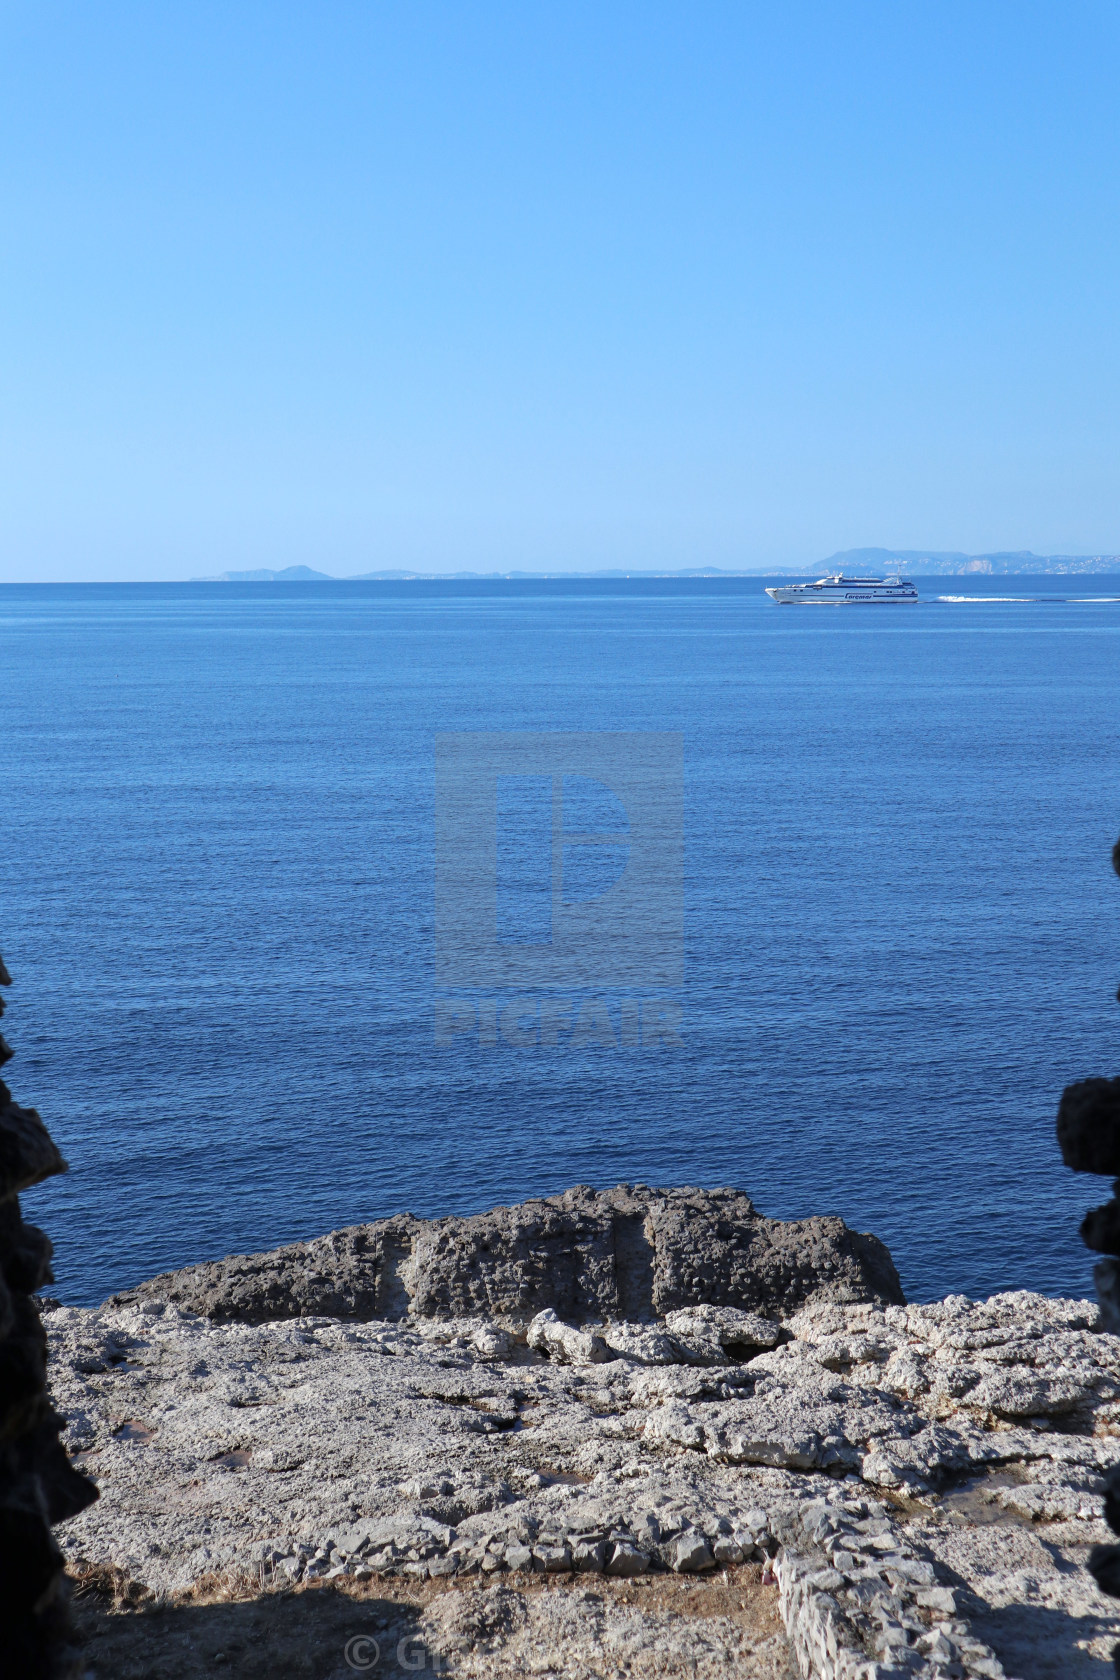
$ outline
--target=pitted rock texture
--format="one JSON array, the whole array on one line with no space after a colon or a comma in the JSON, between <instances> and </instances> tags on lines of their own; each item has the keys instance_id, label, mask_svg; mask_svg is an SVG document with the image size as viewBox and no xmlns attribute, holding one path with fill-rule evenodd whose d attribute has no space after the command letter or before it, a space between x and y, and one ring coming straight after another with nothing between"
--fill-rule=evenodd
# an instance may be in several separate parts
<instances>
[{"instance_id":1,"label":"pitted rock texture","mask_svg":"<svg viewBox=\"0 0 1120 1680\"><path fill-rule=\"evenodd\" d=\"M854 1232L835 1216L785 1222L764 1218L740 1190L664 1189L624 1185L603 1193L578 1186L565 1194L471 1217L423 1221L405 1215L332 1233L322 1239L164 1274L112 1298L117 1306L140 1300L165 1301L216 1320L259 1323L311 1314L358 1320L481 1317L524 1323L546 1308L572 1324L598 1318L643 1323L698 1304L736 1307L764 1314L786 1314L817 1302L899 1304L905 1299L889 1251L875 1236Z\"/></svg>"},{"instance_id":2,"label":"pitted rock texture","mask_svg":"<svg viewBox=\"0 0 1120 1680\"><path fill-rule=\"evenodd\" d=\"M1095 1304L1019 1294L900 1307L819 1303L780 1319L712 1304L676 1310L657 1323L565 1322L548 1308L520 1331L486 1318L218 1323L157 1301L47 1313L56 1399L69 1418L68 1445L101 1486L102 1501L65 1527L65 1548L76 1566L114 1565L154 1593L181 1597L206 1580L226 1577L263 1596L320 1581L424 1580L462 1584L484 1625L504 1589L514 1609L528 1578L572 1583L676 1576L716 1583L728 1572L776 1566L790 1641L819 1677L909 1675L919 1680L1104 1680L1120 1615L1079 1564L1104 1539L1104 1476L1120 1462L1120 1338L1098 1331ZM447 1651L448 1672L490 1677L523 1671L582 1677L607 1672L606 1621L572 1602L561 1646L532 1654L533 1615ZM748 1676L764 1672L740 1651L726 1672ZM655 1672L690 1675L684 1633L680 1665ZM719 1663L696 1646L700 1674Z\"/></svg>"},{"instance_id":3,"label":"pitted rock texture","mask_svg":"<svg viewBox=\"0 0 1120 1680\"><path fill-rule=\"evenodd\" d=\"M37 1113L15 1103L7 1086L0 1081L0 1635L3 1670L26 1680L69 1680L83 1669L74 1636L61 1554L51 1535L51 1525L80 1511L96 1497L95 1487L75 1469L59 1442L60 1419L52 1408L47 1390L46 1340L33 1294L51 1280L51 1243L41 1231L22 1222L18 1194L66 1166ZM0 1066L11 1058L12 1050L0 1035ZM10 985L10 976L0 959L0 986Z\"/></svg>"}]
</instances>

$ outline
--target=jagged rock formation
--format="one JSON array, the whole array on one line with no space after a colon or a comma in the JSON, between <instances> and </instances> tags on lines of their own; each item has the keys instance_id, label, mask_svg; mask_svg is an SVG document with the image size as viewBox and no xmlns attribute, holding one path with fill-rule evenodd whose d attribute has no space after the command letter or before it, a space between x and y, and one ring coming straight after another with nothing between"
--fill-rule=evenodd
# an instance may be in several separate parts
<instances>
[{"instance_id":1,"label":"jagged rock formation","mask_svg":"<svg viewBox=\"0 0 1120 1680\"><path fill-rule=\"evenodd\" d=\"M98 1496L95 1486L72 1467L58 1437L63 1421L54 1411L47 1393L46 1339L33 1293L51 1280L51 1245L43 1232L22 1222L18 1195L66 1166L36 1112L16 1105L7 1086L0 1081L0 1623L5 1671L26 1680L76 1680L83 1667L74 1639L62 1555L51 1534L51 1525L80 1512ZM0 1066L12 1057L12 1050L0 1036ZM12 984L0 958L0 986Z\"/></svg>"},{"instance_id":2,"label":"jagged rock formation","mask_svg":"<svg viewBox=\"0 0 1120 1680\"><path fill-rule=\"evenodd\" d=\"M159 1300L219 1321L255 1324L312 1314L351 1320L480 1317L522 1324L548 1308L570 1324L604 1319L646 1323L698 1303L782 1316L814 1303L900 1305L905 1300L889 1250L875 1236L855 1232L834 1216L787 1222L766 1219L740 1190L655 1189L624 1185L602 1193L580 1186L561 1195L471 1217L425 1221L406 1215L341 1230L317 1240L167 1273L112 1298L112 1306Z\"/></svg>"}]
</instances>

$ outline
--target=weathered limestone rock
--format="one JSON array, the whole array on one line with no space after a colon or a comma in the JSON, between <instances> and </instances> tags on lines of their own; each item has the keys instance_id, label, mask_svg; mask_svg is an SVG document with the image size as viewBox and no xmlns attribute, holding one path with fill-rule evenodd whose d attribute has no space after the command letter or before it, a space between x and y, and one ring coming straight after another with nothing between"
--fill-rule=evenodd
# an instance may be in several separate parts
<instances>
[{"instance_id":1,"label":"weathered limestone rock","mask_svg":"<svg viewBox=\"0 0 1120 1680\"><path fill-rule=\"evenodd\" d=\"M0 1082L0 1627L5 1671L26 1680L71 1680L84 1668L74 1640L62 1556L51 1534L51 1525L78 1513L97 1497L95 1486L73 1468L59 1440L60 1419L54 1411L46 1390L46 1336L32 1294L51 1279L51 1244L42 1232L22 1222L17 1194L66 1167L36 1112L16 1105L6 1085ZM13 1054L0 1036L0 1064ZM12 984L0 959L0 986Z\"/></svg>"},{"instance_id":2,"label":"weathered limestone rock","mask_svg":"<svg viewBox=\"0 0 1120 1680\"><path fill-rule=\"evenodd\" d=\"M526 1339L528 1347L564 1363L587 1365L610 1361L614 1355L602 1337L594 1332L580 1329L564 1324L551 1309L545 1309L532 1320L527 1330Z\"/></svg>"},{"instance_id":3,"label":"weathered limestone rock","mask_svg":"<svg viewBox=\"0 0 1120 1680\"><path fill-rule=\"evenodd\" d=\"M102 1500L63 1530L74 1566L115 1566L149 1591L175 1598L216 1577L267 1594L322 1579L454 1581L463 1587L432 1620L448 1633L456 1604L535 1603L525 1580L571 1581L574 1594L594 1576L716 1584L726 1570L776 1568L788 1637L814 1680L908 1674L916 1680L1093 1680L1120 1632L1120 1612L1082 1567L1093 1546L1105 1544L1109 1478L1120 1473L1120 1338L1100 1331L1095 1304L1020 1293L904 1306L820 1302L770 1322L726 1309L680 1309L662 1323L565 1323L547 1313L531 1338L476 1318L219 1322L152 1300L46 1313L54 1386L68 1417L67 1444L102 1486ZM543 1611L456 1656L450 1671L490 1679L538 1668L544 1634L554 1673L590 1676L614 1672L593 1599L546 1599L584 1607L551 1624ZM708 1672L703 1636L694 1623L664 1676Z\"/></svg>"},{"instance_id":4,"label":"weathered limestone rock","mask_svg":"<svg viewBox=\"0 0 1120 1680\"><path fill-rule=\"evenodd\" d=\"M889 1251L875 1236L853 1232L836 1216L785 1222L767 1219L737 1190L660 1189L624 1185L602 1193L580 1186L565 1194L471 1217L424 1221L403 1215L261 1254L198 1265L160 1276L112 1298L118 1306L141 1300L165 1301L216 1320L255 1323L318 1314L356 1320L479 1317L523 1325L547 1309L569 1324L608 1319L642 1323L707 1304L779 1317L813 1302L900 1304L905 1300Z\"/></svg>"}]
</instances>

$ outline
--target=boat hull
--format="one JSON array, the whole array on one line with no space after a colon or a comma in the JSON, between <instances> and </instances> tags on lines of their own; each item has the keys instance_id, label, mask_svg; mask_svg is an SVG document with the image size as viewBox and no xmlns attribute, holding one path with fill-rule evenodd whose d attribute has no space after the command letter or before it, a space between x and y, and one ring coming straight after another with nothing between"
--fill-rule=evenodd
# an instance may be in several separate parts
<instances>
[{"instance_id":1,"label":"boat hull","mask_svg":"<svg viewBox=\"0 0 1120 1680\"><path fill-rule=\"evenodd\" d=\"M904 591L875 591L857 588L828 590L824 589L769 587L765 592L778 604L842 605L863 604L916 604L919 598L916 592Z\"/></svg>"}]
</instances>

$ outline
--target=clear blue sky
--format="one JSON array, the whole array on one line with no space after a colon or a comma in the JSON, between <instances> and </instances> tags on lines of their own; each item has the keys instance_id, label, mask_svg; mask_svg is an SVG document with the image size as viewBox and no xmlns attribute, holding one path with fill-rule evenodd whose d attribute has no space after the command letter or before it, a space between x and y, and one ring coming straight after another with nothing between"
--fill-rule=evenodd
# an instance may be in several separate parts
<instances>
[{"instance_id":1,"label":"clear blue sky","mask_svg":"<svg viewBox=\"0 0 1120 1680\"><path fill-rule=\"evenodd\" d=\"M518 0L266 0L11 1L2 8L0 580L170 578L302 562L341 575L391 565L425 569L804 564L855 544L1120 552L1117 205L1120 198L1120 11L1113 0L737 0Z\"/></svg>"}]
</instances>

